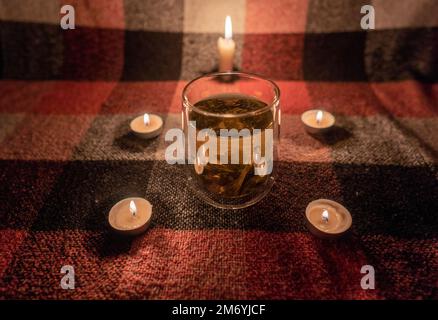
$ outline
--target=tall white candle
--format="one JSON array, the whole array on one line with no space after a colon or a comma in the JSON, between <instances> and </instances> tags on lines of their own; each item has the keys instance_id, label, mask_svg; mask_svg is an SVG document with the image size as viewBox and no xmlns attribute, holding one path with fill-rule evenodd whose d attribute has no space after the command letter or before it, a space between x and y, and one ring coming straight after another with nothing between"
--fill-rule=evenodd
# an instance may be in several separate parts
<instances>
[{"instance_id":1,"label":"tall white candle","mask_svg":"<svg viewBox=\"0 0 438 320\"><path fill-rule=\"evenodd\" d=\"M232 38L232 24L230 16L226 16L225 23L225 37L220 37L217 43L219 55L219 71L222 72L232 71L233 67L233 63L236 44Z\"/></svg>"}]
</instances>

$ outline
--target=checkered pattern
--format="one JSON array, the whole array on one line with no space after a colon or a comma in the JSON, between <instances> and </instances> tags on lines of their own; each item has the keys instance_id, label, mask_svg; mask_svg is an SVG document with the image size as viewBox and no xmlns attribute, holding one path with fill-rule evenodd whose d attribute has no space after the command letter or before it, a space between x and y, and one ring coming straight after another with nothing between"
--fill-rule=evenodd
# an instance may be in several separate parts
<instances>
[{"instance_id":1,"label":"checkered pattern","mask_svg":"<svg viewBox=\"0 0 438 320\"><path fill-rule=\"evenodd\" d=\"M438 144L438 24L435 0L217 0L167 0L67 0L0 0L0 253L0 299L104 299L119 298L164 299L291 299L438 299L438 185L437 180ZM237 47L235 69L267 75L277 82L281 90L282 125L278 180L269 195L255 206L237 211L218 210L201 202L187 190L182 168L164 162L164 134L153 141L139 141L128 132L128 121L144 111L162 114L166 129L180 126L181 90L191 78L217 69L216 39L223 31L224 16L232 15ZM353 223L351 235L336 241L319 240L310 234L304 224L304 211L308 202L321 197L339 201L352 211ZM117 238L106 225L108 211L115 202L127 196L143 196L155 206L152 226L145 234L133 239ZM303 111L316 107L329 110L337 116L337 127L333 134L318 140L304 133L299 117ZM76 7L76 30L62 31L59 25L59 9L64 2ZM360 29L360 6L371 2L376 10L376 30L366 32ZM360 268L368 263L376 268L376 290L362 290ZM60 289L61 266L71 264L76 270L76 290Z\"/></svg>"}]
</instances>

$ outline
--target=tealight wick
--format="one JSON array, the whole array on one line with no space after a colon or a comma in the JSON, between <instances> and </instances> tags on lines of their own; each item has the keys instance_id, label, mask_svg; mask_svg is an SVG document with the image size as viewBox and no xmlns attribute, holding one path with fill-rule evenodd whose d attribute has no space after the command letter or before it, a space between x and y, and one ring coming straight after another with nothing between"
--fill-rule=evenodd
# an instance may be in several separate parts
<instances>
[{"instance_id":1,"label":"tealight wick","mask_svg":"<svg viewBox=\"0 0 438 320\"><path fill-rule=\"evenodd\" d=\"M323 114L323 113L320 109L318 112L317 110L316 119L317 124L320 124L321 120L322 122Z\"/></svg>"},{"instance_id":2,"label":"tealight wick","mask_svg":"<svg viewBox=\"0 0 438 320\"><path fill-rule=\"evenodd\" d=\"M135 217L137 210L137 209L134 201L132 199L130 202L129 209L133 217L134 215Z\"/></svg>"},{"instance_id":3,"label":"tealight wick","mask_svg":"<svg viewBox=\"0 0 438 320\"><path fill-rule=\"evenodd\" d=\"M150 119L149 114L145 113L143 117L143 121L145 126L148 126L150 123Z\"/></svg>"},{"instance_id":4,"label":"tealight wick","mask_svg":"<svg viewBox=\"0 0 438 320\"><path fill-rule=\"evenodd\" d=\"M329 217L329 213L328 211L324 209L322 215L322 219L324 223L328 223Z\"/></svg>"}]
</instances>

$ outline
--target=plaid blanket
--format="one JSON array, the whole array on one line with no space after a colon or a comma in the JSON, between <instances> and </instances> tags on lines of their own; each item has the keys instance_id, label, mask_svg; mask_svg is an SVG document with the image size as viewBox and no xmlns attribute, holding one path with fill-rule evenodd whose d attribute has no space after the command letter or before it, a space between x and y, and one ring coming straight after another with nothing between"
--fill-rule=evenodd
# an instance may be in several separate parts
<instances>
[{"instance_id":1,"label":"plaid blanket","mask_svg":"<svg viewBox=\"0 0 438 320\"><path fill-rule=\"evenodd\" d=\"M0 299L423 299L438 298L438 186L437 179L438 125L438 24L435 0L256 0L186 1L118 0L22 0L18 2L0 0ZM127 125L134 115L149 111L163 115L166 129L180 126L181 91L189 79L217 69L216 41L223 31L225 15L232 15L236 46L235 69L267 75L281 88L282 127L278 178L270 194L257 205L238 211L218 210L203 203L188 191L180 166L166 164L164 136L142 143L130 135ZM353 215L352 234L335 242L312 237L305 226L304 211L310 200L326 197L343 203ZM107 227L107 214L114 203L127 196L143 196L154 205L152 227L137 238L117 238ZM338 132L321 141L308 136L300 124L300 113L315 107L332 111L337 117ZM70 3L76 10L76 30L62 30L59 24L61 5ZM360 7L372 3L376 13L376 30L363 31L360 26ZM65 290L60 287L62 265L75 267L75 290ZM372 265L375 269L375 290L361 289L361 266Z\"/></svg>"}]
</instances>

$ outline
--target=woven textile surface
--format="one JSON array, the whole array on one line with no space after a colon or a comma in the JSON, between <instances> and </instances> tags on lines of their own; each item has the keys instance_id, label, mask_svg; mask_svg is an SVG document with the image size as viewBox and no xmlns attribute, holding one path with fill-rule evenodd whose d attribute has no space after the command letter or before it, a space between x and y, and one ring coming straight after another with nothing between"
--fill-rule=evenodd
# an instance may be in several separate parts
<instances>
[{"instance_id":1,"label":"woven textile surface","mask_svg":"<svg viewBox=\"0 0 438 320\"><path fill-rule=\"evenodd\" d=\"M226 0L216 1L186 0L36 0L0 1L0 299L438 299L438 35L437 2L433 0ZM180 166L166 164L164 134L151 141L139 141L129 133L129 120L146 111L162 115L165 129L180 128L181 90L193 78L217 69L217 38L223 34L225 15L231 15L236 46L235 69L265 75L277 83L281 91L282 121L277 180L270 194L255 206L236 211L215 209L199 200L188 188ZM304 212L308 202L320 198L334 199L349 208L353 218L351 234L336 241L322 240L311 235L305 225ZM112 205L126 196L141 196L153 203L154 215L149 231L135 238L119 238L107 227L107 215ZM312 108L323 108L336 115L336 131L322 139L315 139L304 132L299 115ZM75 6L76 29L60 29L60 7L66 3ZM373 4L376 16L376 30L361 30L361 8L363 4ZM62 265L75 267L76 289L64 290L60 285ZM376 281L375 290L361 289L362 265L374 266Z\"/></svg>"}]
</instances>

